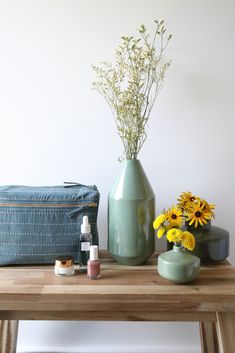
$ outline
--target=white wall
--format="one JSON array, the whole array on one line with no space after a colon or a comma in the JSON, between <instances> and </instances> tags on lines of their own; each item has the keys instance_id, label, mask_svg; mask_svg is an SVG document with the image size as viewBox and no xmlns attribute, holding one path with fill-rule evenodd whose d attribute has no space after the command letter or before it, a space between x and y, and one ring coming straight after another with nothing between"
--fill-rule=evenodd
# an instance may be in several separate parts
<instances>
[{"instance_id":1,"label":"white wall","mask_svg":"<svg viewBox=\"0 0 235 353\"><path fill-rule=\"evenodd\" d=\"M165 18L169 30L174 35L166 55L173 60L149 123L148 138L139 156L156 194L157 212L173 204L181 191L190 190L216 204L216 224L228 229L231 233L231 261L235 265L234 216L234 132L235 52L234 43L235 21L235 3L231 0L81 0L0 0L0 101L1 135L0 140L1 162L0 184L21 184L40 185L61 184L65 179L86 183L97 183L101 193L101 202L99 216L100 244L105 249L107 236L106 227L107 195L120 168L117 158L123 150L109 109L103 99L96 92L91 90L91 81L95 78L90 66L111 58L122 34L135 34L135 28L143 22L150 28L154 18ZM199 352L199 338L196 324L171 325L167 324L73 323L21 322L18 352L70 351L77 352Z\"/></svg>"}]
</instances>

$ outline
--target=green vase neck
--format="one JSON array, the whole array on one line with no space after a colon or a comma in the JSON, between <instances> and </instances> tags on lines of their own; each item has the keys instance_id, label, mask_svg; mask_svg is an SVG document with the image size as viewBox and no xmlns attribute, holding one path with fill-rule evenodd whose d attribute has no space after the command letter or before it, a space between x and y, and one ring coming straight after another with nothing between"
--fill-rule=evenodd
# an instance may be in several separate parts
<instances>
[{"instance_id":1,"label":"green vase neck","mask_svg":"<svg viewBox=\"0 0 235 353\"><path fill-rule=\"evenodd\" d=\"M176 252L181 252L183 247L181 246L174 245L173 247L173 251Z\"/></svg>"}]
</instances>

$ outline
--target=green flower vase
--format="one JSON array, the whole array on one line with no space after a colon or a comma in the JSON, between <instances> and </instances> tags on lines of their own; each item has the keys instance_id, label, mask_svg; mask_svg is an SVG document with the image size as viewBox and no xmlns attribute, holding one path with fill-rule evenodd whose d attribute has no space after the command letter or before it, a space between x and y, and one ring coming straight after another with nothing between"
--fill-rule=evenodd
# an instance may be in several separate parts
<instances>
[{"instance_id":1,"label":"green flower vase","mask_svg":"<svg viewBox=\"0 0 235 353\"><path fill-rule=\"evenodd\" d=\"M202 263L210 263L222 261L226 259L229 255L229 232L222 228L215 226L211 225L210 220L207 224L194 228L194 226L189 226L186 222L185 229L189 231L194 235L196 243L195 248L192 253L200 258Z\"/></svg>"},{"instance_id":2,"label":"green flower vase","mask_svg":"<svg viewBox=\"0 0 235 353\"><path fill-rule=\"evenodd\" d=\"M230 236L228 231L222 228L212 225L211 226L211 221L207 221L209 222L201 226L200 224L196 229L193 225L191 226L186 222L182 230L187 230L193 234L195 238L195 249L189 253L193 254L201 259L201 263L206 264L219 262L225 260L229 256L230 242ZM168 250L172 248L174 244L167 242L167 246Z\"/></svg>"},{"instance_id":3,"label":"green flower vase","mask_svg":"<svg viewBox=\"0 0 235 353\"><path fill-rule=\"evenodd\" d=\"M155 211L155 199L153 191L139 160L124 160L123 167L112 191L110 192L108 200L108 249L113 258L119 263L125 265L139 265L143 263L152 255L155 250L155 236L153 226Z\"/></svg>"},{"instance_id":4,"label":"green flower vase","mask_svg":"<svg viewBox=\"0 0 235 353\"><path fill-rule=\"evenodd\" d=\"M158 260L158 272L162 277L172 281L176 283L186 283L191 281L197 278L199 274L200 270L200 259L197 257L185 251L182 247L178 246L173 246L173 249L163 253L159 255Z\"/></svg>"}]
</instances>

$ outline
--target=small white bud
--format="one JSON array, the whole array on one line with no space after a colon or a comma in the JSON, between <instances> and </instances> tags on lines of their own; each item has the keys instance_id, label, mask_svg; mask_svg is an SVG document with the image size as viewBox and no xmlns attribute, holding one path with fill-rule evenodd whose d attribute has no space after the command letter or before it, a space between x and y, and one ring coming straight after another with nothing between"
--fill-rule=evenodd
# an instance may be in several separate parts
<instances>
[{"instance_id":1,"label":"small white bud","mask_svg":"<svg viewBox=\"0 0 235 353\"><path fill-rule=\"evenodd\" d=\"M143 24L139 26L141 27L138 28L138 30L140 33L144 33L146 30L145 26Z\"/></svg>"}]
</instances>

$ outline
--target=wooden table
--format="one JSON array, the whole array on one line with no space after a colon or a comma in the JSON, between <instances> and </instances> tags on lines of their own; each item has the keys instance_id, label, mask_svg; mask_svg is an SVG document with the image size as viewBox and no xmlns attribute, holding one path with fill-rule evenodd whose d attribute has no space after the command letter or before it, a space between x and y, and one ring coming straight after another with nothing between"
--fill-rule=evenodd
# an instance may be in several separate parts
<instances>
[{"instance_id":1,"label":"wooden table","mask_svg":"<svg viewBox=\"0 0 235 353\"><path fill-rule=\"evenodd\" d=\"M102 279L94 281L90 280L83 274L79 274L69 277L55 277L52 266L22 267L10 267L0 268L0 317L1 321L0 332L2 336L0 340L1 353L13 353L15 349L14 337L17 331L17 321L11 320L87 320L162 321L198 321L201 333L202 353L235 353L235 271L228 262L202 267L199 278L190 284L184 285L174 284L160 277L156 271L156 258L152 258L146 265L133 267L119 265L103 253L102 266Z\"/></svg>"}]
</instances>

